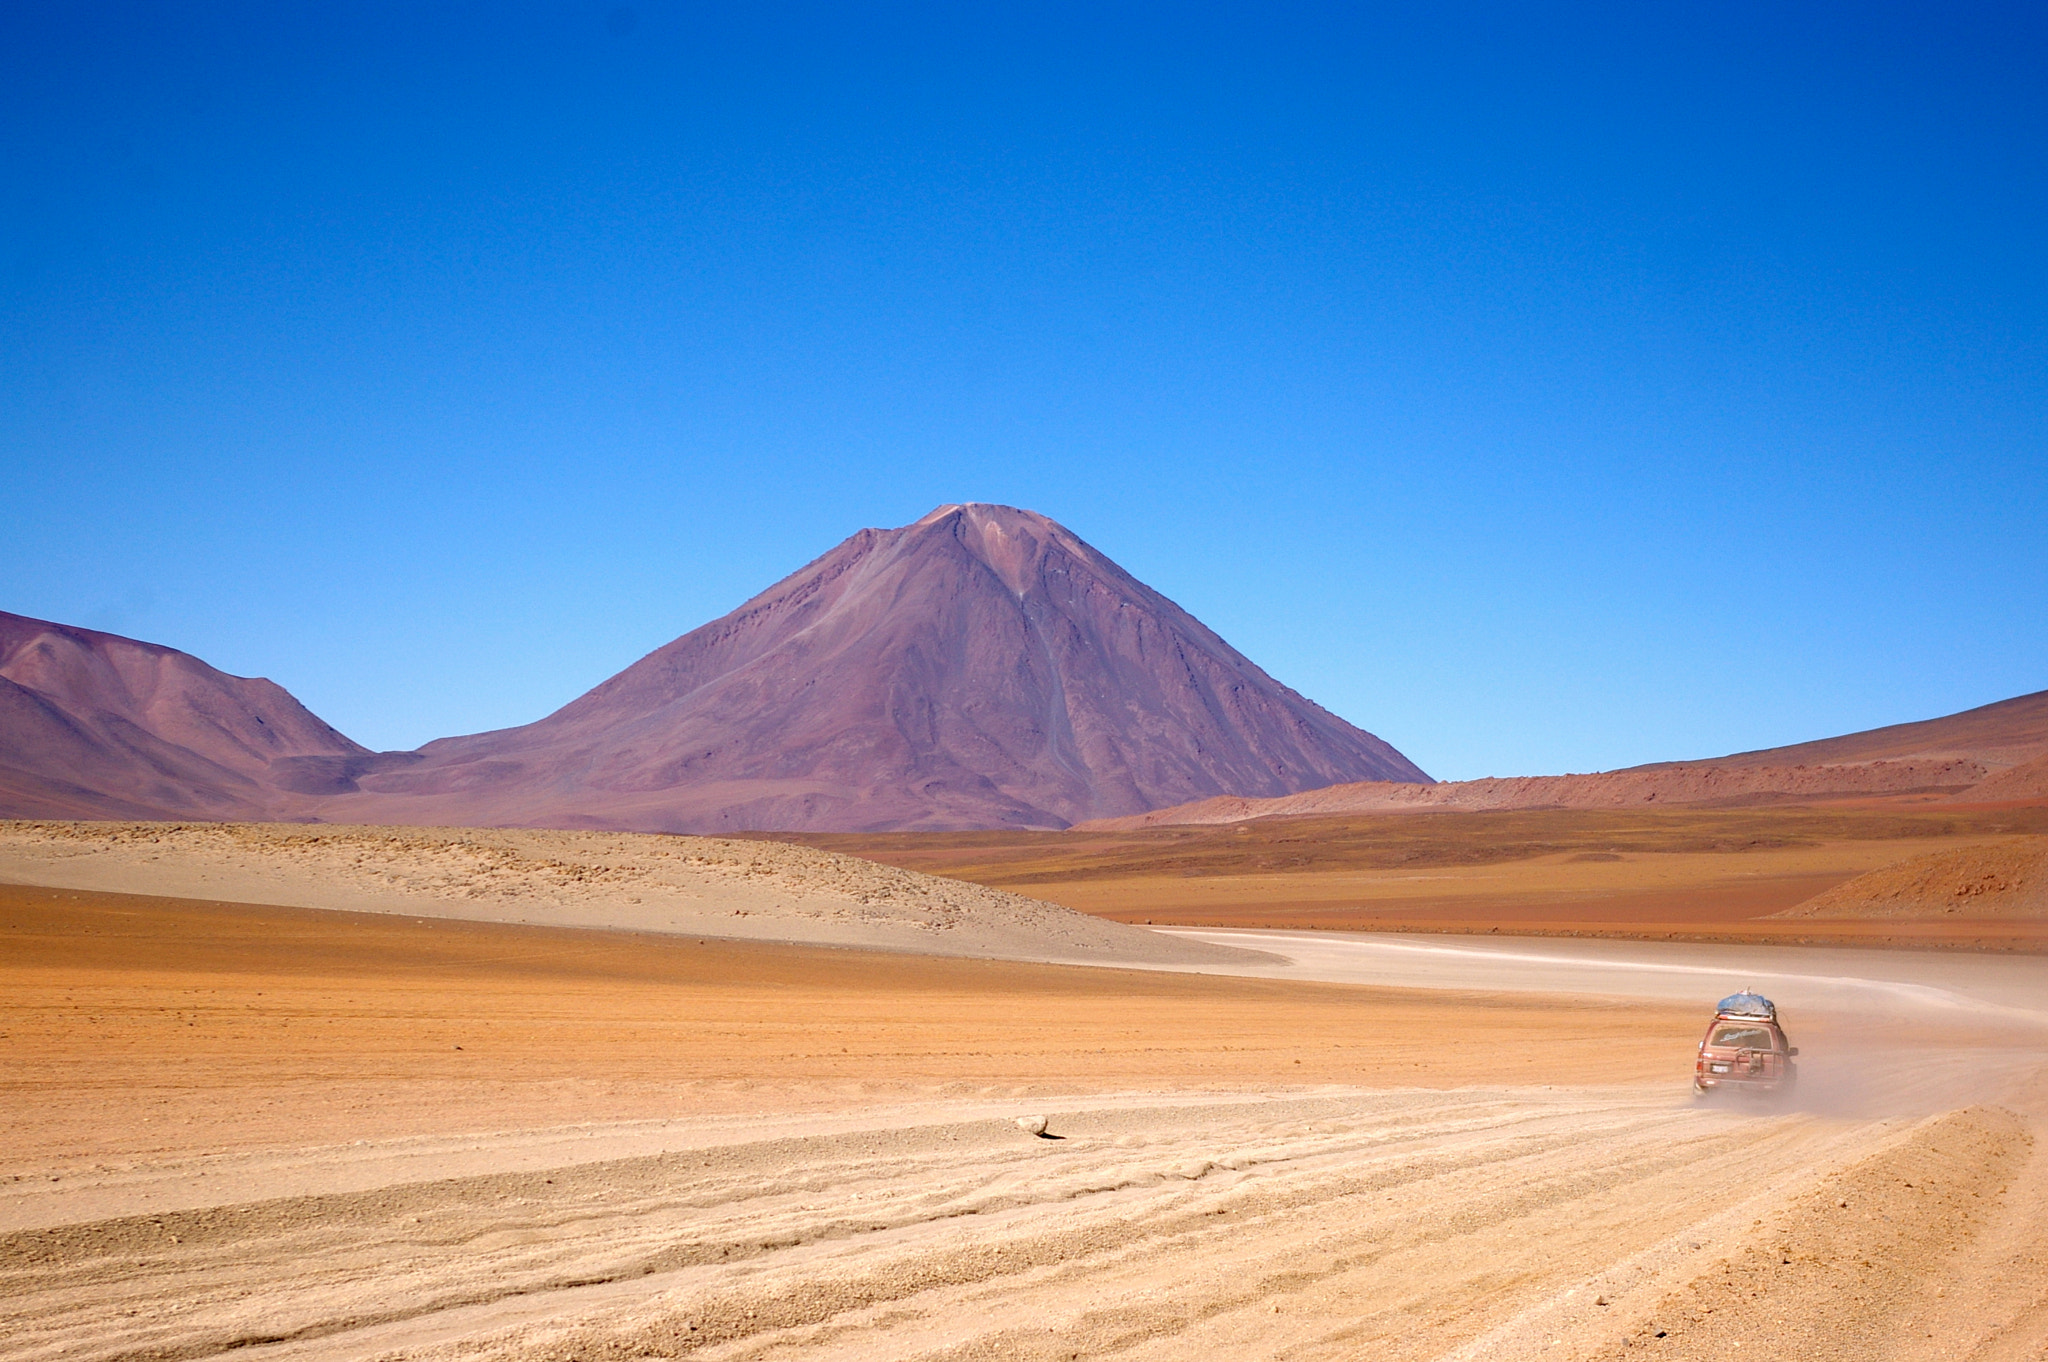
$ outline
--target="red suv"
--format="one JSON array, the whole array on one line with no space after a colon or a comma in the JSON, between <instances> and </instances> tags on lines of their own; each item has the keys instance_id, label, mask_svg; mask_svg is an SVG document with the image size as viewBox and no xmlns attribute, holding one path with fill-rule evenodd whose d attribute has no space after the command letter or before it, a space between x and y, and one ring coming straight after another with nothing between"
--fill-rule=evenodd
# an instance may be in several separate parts
<instances>
[{"instance_id":1,"label":"red suv","mask_svg":"<svg viewBox=\"0 0 2048 1362\"><path fill-rule=\"evenodd\" d=\"M1720 1090L1762 1095L1789 1089L1796 1081L1797 1072L1792 1060L1800 1051L1788 1044L1772 1001L1746 990L1721 1000L1698 1049L1693 1093L1702 1098Z\"/></svg>"}]
</instances>

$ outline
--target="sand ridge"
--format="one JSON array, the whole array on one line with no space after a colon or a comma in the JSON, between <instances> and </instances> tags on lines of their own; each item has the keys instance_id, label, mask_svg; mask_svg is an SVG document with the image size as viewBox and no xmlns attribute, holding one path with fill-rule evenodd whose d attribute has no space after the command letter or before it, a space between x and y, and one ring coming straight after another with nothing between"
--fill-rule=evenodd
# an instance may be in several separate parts
<instances>
[{"instance_id":1,"label":"sand ridge","mask_svg":"<svg viewBox=\"0 0 2048 1362\"><path fill-rule=\"evenodd\" d=\"M1854 878L1773 916L1781 918L1870 918L1901 919L1954 916L1982 919L2018 918L2048 919L2048 838L2033 838L1944 849L1905 859Z\"/></svg>"},{"instance_id":2,"label":"sand ridge","mask_svg":"<svg viewBox=\"0 0 2048 1362\"><path fill-rule=\"evenodd\" d=\"M2048 800L2048 753L2021 764L2004 769L1967 792L1965 797L1972 801L1987 803L2040 803Z\"/></svg>"},{"instance_id":3,"label":"sand ridge","mask_svg":"<svg viewBox=\"0 0 2048 1362\"><path fill-rule=\"evenodd\" d=\"M141 823L0 821L0 882L352 911L799 942L996 958L1188 965L1221 964L1237 957L1016 894L819 850L774 842L666 835L519 829L427 828L264 823Z\"/></svg>"}]
</instances>

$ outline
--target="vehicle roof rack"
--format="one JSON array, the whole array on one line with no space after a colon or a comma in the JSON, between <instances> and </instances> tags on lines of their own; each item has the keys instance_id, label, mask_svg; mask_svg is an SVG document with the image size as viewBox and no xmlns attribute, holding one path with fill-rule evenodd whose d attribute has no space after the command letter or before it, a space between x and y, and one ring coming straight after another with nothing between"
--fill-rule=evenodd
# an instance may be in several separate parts
<instances>
[{"instance_id":1,"label":"vehicle roof rack","mask_svg":"<svg viewBox=\"0 0 2048 1362\"><path fill-rule=\"evenodd\" d=\"M1772 1001L1746 989L1721 1000L1717 1006L1717 1014L1726 1017L1754 1018L1776 1021L1776 1008Z\"/></svg>"}]
</instances>

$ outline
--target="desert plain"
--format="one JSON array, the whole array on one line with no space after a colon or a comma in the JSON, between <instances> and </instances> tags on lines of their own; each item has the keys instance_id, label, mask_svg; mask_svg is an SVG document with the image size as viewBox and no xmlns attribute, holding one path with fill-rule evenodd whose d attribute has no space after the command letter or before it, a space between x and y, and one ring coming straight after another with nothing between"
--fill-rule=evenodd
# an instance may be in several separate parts
<instances>
[{"instance_id":1,"label":"desert plain","mask_svg":"<svg viewBox=\"0 0 2048 1362\"><path fill-rule=\"evenodd\" d=\"M1389 813L1277 818L1188 826L1080 828L1064 833L779 834L790 841L1039 897L1111 920L1233 927L1555 936L2041 952L2048 949L2048 875L2035 868L2048 826L2048 802L1958 807L1909 797L1806 805ZM1943 882L1911 904L1880 911L1876 895L1821 896L1928 857L1962 855Z\"/></svg>"},{"instance_id":2,"label":"desert plain","mask_svg":"<svg viewBox=\"0 0 2048 1362\"><path fill-rule=\"evenodd\" d=\"M173 824L0 824L0 1359L1189 1358L2041 1358L2048 1330L2048 976L2026 913L1830 909L1825 896L1888 868L1965 851L1964 868L2030 853L2033 813L1828 808L1482 824L1371 821L1159 834L902 835L821 846L588 833ZM1691 1056L1714 998L1748 983L1780 998L1805 1068L1798 1094L1778 1103L1693 1100Z\"/></svg>"}]
</instances>

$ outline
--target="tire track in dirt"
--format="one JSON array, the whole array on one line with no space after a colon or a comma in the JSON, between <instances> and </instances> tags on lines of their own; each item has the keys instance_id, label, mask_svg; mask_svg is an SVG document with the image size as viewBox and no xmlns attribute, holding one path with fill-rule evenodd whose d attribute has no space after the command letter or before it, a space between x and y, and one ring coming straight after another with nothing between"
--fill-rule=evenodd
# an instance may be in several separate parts
<instances>
[{"instance_id":1,"label":"tire track in dirt","mask_svg":"<svg viewBox=\"0 0 2048 1362\"><path fill-rule=\"evenodd\" d=\"M2017 1205L2008 1196L2016 1179L2038 1159L2033 1136L2024 1117L2002 1107L1975 1107L1919 1121L1895 1142L1845 1169L1832 1172L1782 1206L1752 1221L1737 1247L1662 1295L1604 1339L1590 1340L1585 1328L1559 1356L1603 1362L1712 1356L1781 1356L1850 1362L1929 1356L1962 1356L1994 1343L2007 1324L1985 1286L1976 1250L1991 1231L2028 1224L2037 1253L2044 1239L2039 1177ZM2033 1348L2048 1341L2035 1329Z\"/></svg>"},{"instance_id":2,"label":"tire track in dirt","mask_svg":"<svg viewBox=\"0 0 2048 1362\"><path fill-rule=\"evenodd\" d=\"M62 1225L0 1237L0 1360L27 1362L202 1358L232 1351L249 1362L384 1356L544 1358L690 1354L715 1358L1185 1356L1225 1349L1251 1356L1433 1356L1505 1322L1536 1300L1725 1209L1726 1168L1739 1160L1751 1187L1803 1186L1895 1140L1908 1123L1697 1109L1636 1090L1559 1089L1339 1094L1111 1105L1057 1116L1050 1141L989 1120L776 1140L567 1167Z\"/></svg>"}]
</instances>

